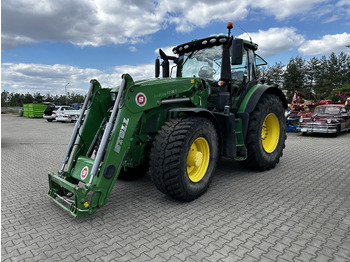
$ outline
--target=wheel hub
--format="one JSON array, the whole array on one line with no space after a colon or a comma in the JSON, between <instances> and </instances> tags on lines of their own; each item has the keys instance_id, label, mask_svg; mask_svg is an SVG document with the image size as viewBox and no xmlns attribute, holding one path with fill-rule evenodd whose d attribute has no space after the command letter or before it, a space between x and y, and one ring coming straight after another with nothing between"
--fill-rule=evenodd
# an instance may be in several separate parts
<instances>
[{"instance_id":1,"label":"wheel hub","mask_svg":"<svg viewBox=\"0 0 350 262\"><path fill-rule=\"evenodd\" d=\"M189 177L189 179L193 182L198 182L203 178L206 173L207 169L209 165L210 155L210 150L209 145L206 139L202 137L198 137L192 144L187 157L187 173Z\"/></svg>"},{"instance_id":2,"label":"wheel hub","mask_svg":"<svg viewBox=\"0 0 350 262\"><path fill-rule=\"evenodd\" d=\"M263 148L267 153L271 153L275 150L277 146L279 141L280 129L279 121L276 115L272 113L269 113L264 120L261 133L261 139Z\"/></svg>"},{"instance_id":3,"label":"wheel hub","mask_svg":"<svg viewBox=\"0 0 350 262\"><path fill-rule=\"evenodd\" d=\"M191 148L190 153L189 151L188 159L187 161L188 165L198 167L202 164L203 160L203 155L202 153L198 151L193 151L195 150Z\"/></svg>"}]
</instances>

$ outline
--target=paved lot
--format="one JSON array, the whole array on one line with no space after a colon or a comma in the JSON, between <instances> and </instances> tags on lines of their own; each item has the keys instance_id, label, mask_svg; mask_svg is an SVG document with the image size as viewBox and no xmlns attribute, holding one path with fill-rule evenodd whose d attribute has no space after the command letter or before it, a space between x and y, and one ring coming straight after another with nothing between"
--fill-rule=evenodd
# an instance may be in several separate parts
<instances>
[{"instance_id":1,"label":"paved lot","mask_svg":"<svg viewBox=\"0 0 350 262\"><path fill-rule=\"evenodd\" d=\"M149 176L133 182L118 181L107 205L92 216L77 220L53 203L46 195L48 191L47 173L59 170L74 124L50 123L41 119L32 119L3 115L1 119L2 132L1 171L1 257L3 261L211 261L350 261L350 133L344 133L335 138L320 136L303 136L289 132L283 158L276 168L267 172L254 172L243 169L234 161L225 159L219 161L219 167L207 193L199 199L190 203L179 203L161 194L152 184Z\"/></svg>"}]
</instances>

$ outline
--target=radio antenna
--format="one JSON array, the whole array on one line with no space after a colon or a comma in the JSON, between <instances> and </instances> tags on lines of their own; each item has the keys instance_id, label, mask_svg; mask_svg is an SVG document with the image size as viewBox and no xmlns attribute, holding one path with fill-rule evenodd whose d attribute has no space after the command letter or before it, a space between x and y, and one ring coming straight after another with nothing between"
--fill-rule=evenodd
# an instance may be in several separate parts
<instances>
[{"instance_id":1,"label":"radio antenna","mask_svg":"<svg viewBox=\"0 0 350 262\"><path fill-rule=\"evenodd\" d=\"M240 25L238 25L240 29L248 35L250 39L251 44L252 43L252 39L249 33L243 29Z\"/></svg>"}]
</instances>

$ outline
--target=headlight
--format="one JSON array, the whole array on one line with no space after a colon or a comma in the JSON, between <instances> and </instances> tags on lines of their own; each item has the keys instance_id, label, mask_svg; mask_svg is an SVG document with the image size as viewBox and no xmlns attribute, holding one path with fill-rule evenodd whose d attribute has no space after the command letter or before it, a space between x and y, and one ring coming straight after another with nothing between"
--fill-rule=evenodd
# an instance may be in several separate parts
<instances>
[{"instance_id":1,"label":"headlight","mask_svg":"<svg viewBox=\"0 0 350 262\"><path fill-rule=\"evenodd\" d=\"M327 119L327 123L330 124L331 124L332 120L331 119Z\"/></svg>"},{"instance_id":2,"label":"headlight","mask_svg":"<svg viewBox=\"0 0 350 262\"><path fill-rule=\"evenodd\" d=\"M303 116L301 116L299 120L300 123L304 122L303 121Z\"/></svg>"}]
</instances>

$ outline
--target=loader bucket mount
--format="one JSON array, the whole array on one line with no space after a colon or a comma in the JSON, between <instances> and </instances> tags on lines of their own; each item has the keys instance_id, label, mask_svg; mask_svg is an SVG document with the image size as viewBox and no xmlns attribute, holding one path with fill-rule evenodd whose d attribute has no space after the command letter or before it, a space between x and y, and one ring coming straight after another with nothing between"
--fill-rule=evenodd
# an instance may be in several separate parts
<instances>
[{"instance_id":1,"label":"loader bucket mount","mask_svg":"<svg viewBox=\"0 0 350 262\"><path fill-rule=\"evenodd\" d=\"M97 80L91 80L90 87L82 108L80 116L75 125L74 130L63 160L61 169L57 174L53 173L48 173L49 183L49 190L48 195L57 204L75 217L83 217L93 213L106 203L111 190L122 167L123 160L127 152L121 152L121 156L115 165L110 165L103 168L103 174L100 174L103 160L107 156L106 149L109 140L113 139L111 132L114 126L118 126L118 122L124 122L117 119L120 110L119 108L127 83L127 77L133 83L132 78L128 75L122 75L122 83L114 103L111 98L110 89L102 89ZM111 107L107 110L101 110L101 108L107 104ZM100 125L96 129L96 118L99 119ZM100 114L96 116L96 108L100 110ZM73 146L76 146L73 154ZM69 162L68 171L66 167ZM94 157L91 155L94 150ZM93 128L93 134L90 133Z\"/></svg>"}]
</instances>

